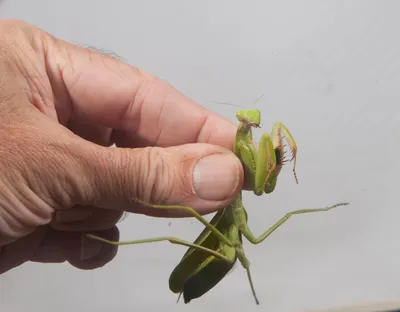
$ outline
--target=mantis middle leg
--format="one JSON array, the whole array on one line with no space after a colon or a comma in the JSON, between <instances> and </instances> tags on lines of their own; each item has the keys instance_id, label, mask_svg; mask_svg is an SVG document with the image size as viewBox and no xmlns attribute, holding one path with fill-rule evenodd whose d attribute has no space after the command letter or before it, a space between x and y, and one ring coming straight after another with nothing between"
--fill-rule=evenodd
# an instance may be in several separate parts
<instances>
[{"instance_id":1,"label":"mantis middle leg","mask_svg":"<svg viewBox=\"0 0 400 312\"><path fill-rule=\"evenodd\" d=\"M340 203L329 207L312 209L305 209L293 211L288 213L277 222L271 227L257 238L255 237L246 223L242 224L240 228L241 233L245 236L247 240L253 244L258 244L262 242L270 235L288 220L291 216L299 214L311 213L318 212L325 212L340 206L348 205L348 203Z\"/></svg>"}]
</instances>

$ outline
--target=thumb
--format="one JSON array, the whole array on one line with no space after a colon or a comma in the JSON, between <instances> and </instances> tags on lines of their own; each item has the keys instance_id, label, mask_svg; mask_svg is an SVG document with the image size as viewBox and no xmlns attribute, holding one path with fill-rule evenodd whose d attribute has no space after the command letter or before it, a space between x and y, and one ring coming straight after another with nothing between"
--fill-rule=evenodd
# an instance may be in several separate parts
<instances>
[{"instance_id":1,"label":"thumb","mask_svg":"<svg viewBox=\"0 0 400 312\"><path fill-rule=\"evenodd\" d=\"M173 217L183 216L185 214L175 211L158 209L138 204L135 199L150 203L184 205L190 206L202 214L209 213L228 205L242 188L243 178L243 170L240 161L231 151L218 146L197 143L165 148L157 147L150 147L133 149L121 148L109 148L92 145L91 151L87 153L85 162L88 166L85 179L80 175L76 180L78 185L74 188L82 201L82 204L146 214L154 216ZM83 153L78 153L80 158Z\"/></svg>"}]
</instances>

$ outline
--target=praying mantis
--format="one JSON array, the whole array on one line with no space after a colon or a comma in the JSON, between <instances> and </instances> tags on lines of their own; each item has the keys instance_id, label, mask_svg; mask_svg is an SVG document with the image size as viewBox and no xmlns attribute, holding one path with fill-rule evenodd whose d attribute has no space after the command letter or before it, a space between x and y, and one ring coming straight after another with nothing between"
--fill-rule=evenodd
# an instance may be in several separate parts
<instances>
[{"instance_id":1,"label":"praying mantis","mask_svg":"<svg viewBox=\"0 0 400 312\"><path fill-rule=\"evenodd\" d=\"M219 210L209 222L192 208L188 206L151 204L138 200L136 201L151 208L181 210L187 212L203 224L205 228L193 243L174 237L161 237L121 242L112 241L90 234L86 234L89 238L115 245L127 245L167 241L171 243L189 247L178 264L170 275L169 287L172 292L183 296L185 304L202 296L219 283L233 267L238 260L246 271L252 294L256 303L259 304L250 270L250 262L246 256L242 243L244 236L251 244L258 244L262 242L289 219L293 215L317 212L328 211L339 206L348 205L348 203L340 203L329 207L323 208L295 210L286 214L271 227L258 237L254 236L247 223L248 219L247 211L242 203L242 190L237 196L226 208ZM261 137L257 151L253 143L252 128L260 128L260 110L239 110L236 115L239 124L236 134L233 150L243 165L246 182L257 196L273 192L276 186L278 176L284 164L288 162L284 150L283 139L288 143L292 156L289 162L294 161L293 171L297 184L296 166L297 146L289 130L280 122L274 123L271 134L263 133Z\"/></svg>"}]
</instances>

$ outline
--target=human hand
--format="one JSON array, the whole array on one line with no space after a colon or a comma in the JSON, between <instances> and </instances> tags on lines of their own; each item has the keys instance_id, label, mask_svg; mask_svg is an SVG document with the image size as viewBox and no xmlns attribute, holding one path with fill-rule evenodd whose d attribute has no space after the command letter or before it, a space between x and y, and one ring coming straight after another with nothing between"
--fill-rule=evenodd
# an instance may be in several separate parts
<instances>
[{"instance_id":1,"label":"human hand","mask_svg":"<svg viewBox=\"0 0 400 312\"><path fill-rule=\"evenodd\" d=\"M113 58L94 51L75 46L58 39L22 21L0 20L0 66L2 74L0 83L0 274L27 261L46 262L68 262L80 269L92 269L103 266L115 257L117 247L85 238L84 233L93 231L110 240L118 240L119 234L115 225L124 211L163 217L182 217L175 212L162 211L139 205L134 199L156 203L190 205L201 214L210 213L227 205L242 188L243 170L240 162L231 151L237 126L229 121L191 101L162 80Z\"/></svg>"}]
</instances>

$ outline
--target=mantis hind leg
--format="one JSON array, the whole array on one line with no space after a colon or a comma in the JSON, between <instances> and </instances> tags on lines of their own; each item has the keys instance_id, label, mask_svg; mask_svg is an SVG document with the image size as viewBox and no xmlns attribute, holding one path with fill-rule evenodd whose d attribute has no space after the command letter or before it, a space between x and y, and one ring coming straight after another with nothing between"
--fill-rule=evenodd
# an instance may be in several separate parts
<instances>
[{"instance_id":1,"label":"mantis hind leg","mask_svg":"<svg viewBox=\"0 0 400 312\"><path fill-rule=\"evenodd\" d=\"M107 243L113 245L127 245L136 244L151 243L164 241L168 241L173 244L181 245L197 249L203 251L220 259L227 262L231 263L233 260L220 253L208 248L202 246L197 244L191 243L187 241L178 238L172 237L160 237L154 238L144 239L129 241L124 241L120 242L108 240L91 234L86 234L87 238L93 239Z\"/></svg>"},{"instance_id":2,"label":"mantis hind leg","mask_svg":"<svg viewBox=\"0 0 400 312\"><path fill-rule=\"evenodd\" d=\"M348 205L348 203L340 203L329 207L324 208L310 209L305 209L293 211L288 213L277 222L270 228L257 238L254 236L247 224L242 225L240 229L241 233L245 236L247 240L253 244L258 244L262 242L270 235L288 220L291 216L299 214L311 213L318 212L325 212L340 206Z\"/></svg>"},{"instance_id":3,"label":"mantis hind leg","mask_svg":"<svg viewBox=\"0 0 400 312\"><path fill-rule=\"evenodd\" d=\"M250 270L249 268L246 268L247 275L250 286L252 293L253 296L257 305L261 304L260 303L257 296L254 285L251 275Z\"/></svg>"},{"instance_id":4,"label":"mantis hind leg","mask_svg":"<svg viewBox=\"0 0 400 312\"><path fill-rule=\"evenodd\" d=\"M184 211L188 213L194 217L209 229L213 234L217 236L220 241L226 244L230 247L234 247L233 243L223 234L214 226L204 218L195 210L191 207L190 206L178 205L168 205L152 204L142 201L138 199L135 199L135 201L141 204L155 209L178 210Z\"/></svg>"}]
</instances>

